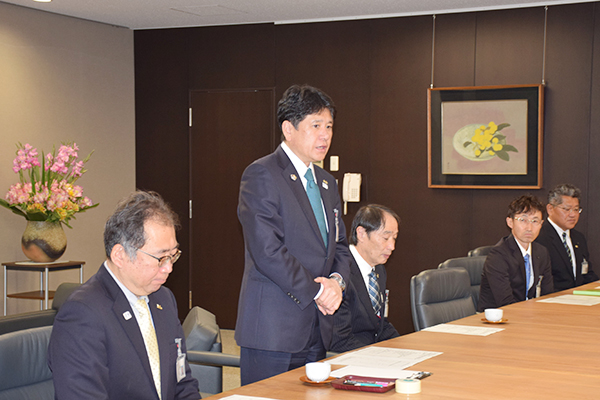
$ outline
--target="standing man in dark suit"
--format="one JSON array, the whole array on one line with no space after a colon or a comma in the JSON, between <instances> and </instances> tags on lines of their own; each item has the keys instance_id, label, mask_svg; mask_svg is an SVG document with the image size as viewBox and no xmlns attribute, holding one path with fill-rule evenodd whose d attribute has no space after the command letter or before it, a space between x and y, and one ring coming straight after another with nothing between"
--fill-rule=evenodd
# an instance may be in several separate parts
<instances>
[{"instance_id":1,"label":"standing man in dark suit","mask_svg":"<svg viewBox=\"0 0 600 400\"><path fill-rule=\"evenodd\" d=\"M138 191L123 200L106 223L104 240L107 259L95 275L73 293L59 311L54 322L48 352L49 365L53 374L56 399L65 400L98 399L124 400L139 399L173 400L178 399L199 400L198 383L192 376L185 358L186 351L184 334L177 315L177 306L172 292L163 286L180 254L174 228L178 225L177 216L157 193Z\"/></svg>"},{"instance_id":2,"label":"standing man in dark suit","mask_svg":"<svg viewBox=\"0 0 600 400\"><path fill-rule=\"evenodd\" d=\"M244 172L240 186L238 214L243 230L245 245L245 267L239 301L235 338L241 349L241 384L245 385L302 366L306 363L323 359L331 341L333 319L332 315L339 307L349 270L350 258L343 221L340 215L341 203L335 178L312 163L324 160L331 143L335 109L331 99L323 92L313 87L294 85L286 90L278 105L278 122L282 131L282 143L273 153L254 162Z\"/></svg>"},{"instance_id":3,"label":"standing man in dark suit","mask_svg":"<svg viewBox=\"0 0 600 400\"><path fill-rule=\"evenodd\" d=\"M502 239L492 249L486 259L483 270L480 291L478 311L483 311L487 308L496 308L513 303L530 299L554 292L553 281L549 255L545 247L534 242L540 231L543 221L543 205L535 196L525 195L514 200L509 206L506 222L511 231L510 235Z\"/></svg>"},{"instance_id":4,"label":"standing man in dark suit","mask_svg":"<svg viewBox=\"0 0 600 400\"><path fill-rule=\"evenodd\" d=\"M597 275L593 270L589 260L589 253L585 236L580 232L574 229L578 221L582 209L580 205L581 191L572 184L562 184L557 186L549 192L547 205L548 219L543 225L536 242L545 246L550 254L555 291L559 291L582 285L599 279Z\"/></svg>"},{"instance_id":5,"label":"standing man in dark suit","mask_svg":"<svg viewBox=\"0 0 600 400\"><path fill-rule=\"evenodd\" d=\"M350 268L350 276L346 294L339 309L334 315L334 330L331 350L337 352L344 352L399 336L398 332L387 319L388 292L386 288L386 270L384 266L395 248L400 219L396 213L387 207L375 204L371 204L360 208L355 216L352 224L349 250L353 257Z\"/></svg>"}]
</instances>

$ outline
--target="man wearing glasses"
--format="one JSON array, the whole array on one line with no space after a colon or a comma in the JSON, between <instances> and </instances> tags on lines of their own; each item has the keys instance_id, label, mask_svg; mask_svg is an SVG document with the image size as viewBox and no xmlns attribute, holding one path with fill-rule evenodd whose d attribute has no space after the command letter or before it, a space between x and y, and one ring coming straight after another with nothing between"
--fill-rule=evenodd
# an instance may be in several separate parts
<instances>
[{"instance_id":1,"label":"man wearing glasses","mask_svg":"<svg viewBox=\"0 0 600 400\"><path fill-rule=\"evenodd\" d=\"M181 253L174 233L178 223L177 216L157 193L137 191L123 200L106 223L104 237L107 259L95 275L73 293L59 311L54 322L48 352L48 360L53 376L56 399L92 399L199 399L198 383L192 376L185 357L186 348L184 334L178 318L175 298L169 289L162 287Z\"/></svg>"},{"instance_id":2,"label":"man wearing glasses","mask_svg":"<svg viewBox=\"0 0 600 400\"><path fill-rule=\"evenodd\" d=\"M483 270L480 291L478 311L483 311L487 308L496 308L548 294L554 292L554 287L549 254L545 247L534 242L540 231L543 221L543 205L536 197L529 195L524 195L512 201L509 206L506 222L512 233L499 241L490 252L486 259Z\"/></svg>"},{"instance_id":3,"label":"man wearing glasses","mask_svg":"<svg viewBox=\"0 0 600 400\"><path fill-rule=\"evenodd\" d=\"M549 192L547 205L548 219L543 225L536 242L545 246L550 254L555 291L559 291L582 285L599 279L589 262L589 253L586 238L581 232L573 229L578 222L581 211L580 203L581 191L572 184L560 184Z\"/></svg>"}]
</instances>

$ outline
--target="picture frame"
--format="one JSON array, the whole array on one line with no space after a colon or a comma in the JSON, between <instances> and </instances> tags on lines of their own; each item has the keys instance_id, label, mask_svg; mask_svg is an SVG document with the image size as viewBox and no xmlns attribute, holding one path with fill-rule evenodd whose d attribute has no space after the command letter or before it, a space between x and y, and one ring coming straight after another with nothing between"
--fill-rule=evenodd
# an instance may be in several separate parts
<instances>
[{"instance_id":1,"label":"picture frame","mask_svg":"<svg viewBox=\"0 0 600 400\"><path fill-rule=\"evenodd\" d=\"M540 189L542 185L543 163L543 124L544 86L540 85L519 85L433 88L428 89L428 188L503 189Z\"/></svg>"}]
</instances>

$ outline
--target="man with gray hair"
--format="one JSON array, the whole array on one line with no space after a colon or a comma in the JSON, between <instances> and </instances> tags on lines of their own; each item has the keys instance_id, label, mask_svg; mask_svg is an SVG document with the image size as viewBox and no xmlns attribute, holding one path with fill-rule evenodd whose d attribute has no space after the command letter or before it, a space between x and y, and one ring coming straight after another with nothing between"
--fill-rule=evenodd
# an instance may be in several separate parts
<instances>
[{"instance_id":1,"label":"man with gray hair","mask_svg":"<svg viewBox=\"0 0 600 400\"><path fill-rule=\"evenodd\" d=\"M564 290L600 279L593 270L589 258L589 253L586 238L582 233L574 229L579 219L582 210L580 206L581 190L570 184L559 184L549 192L546 208L548 215L548 222L543 224L539 235L536 241L546 247L550 255L554 282L554 287L556 291Z\"/></svg>"},{"instance_id":2,"label":"man with gray hair","mask_svg":"<svg viewBox=\"0 0 600 400\"><path fill-rule=\"evenodd\" d=\"M350 238L350 251L353 257L350 264L350 276L346 295L339 309L334 315L334 331L330 351L341 352L347 351L399 336L398 332L387 319L388 307L387 309L388 293L386 289L387 274L384 265L388 260L395 248L400 219L396 213L387 207L375 204L370 204L359 209L353 220Z\"/></svg>"},{"instance_id":3,"label":"man with gray hair","mask_svg":"<svg viewBox=\"0 0 600 400\"><path fill-rule=\"evenodd\" d=\"M48 352L48 362L53 374L56 399L66 400L95 399L145 399L168 400L182 399L191 400L199 399L198 382L193 378L185 357L186 348L184 334L178 318L176 301L171 291L163 286L181 252L174 233L178 223L177 216L157 193L136 191L122 201L105 225L104 240L107 259L95 275L73 293L59 311L54 322Z\"/></svg>"}]
</instances>

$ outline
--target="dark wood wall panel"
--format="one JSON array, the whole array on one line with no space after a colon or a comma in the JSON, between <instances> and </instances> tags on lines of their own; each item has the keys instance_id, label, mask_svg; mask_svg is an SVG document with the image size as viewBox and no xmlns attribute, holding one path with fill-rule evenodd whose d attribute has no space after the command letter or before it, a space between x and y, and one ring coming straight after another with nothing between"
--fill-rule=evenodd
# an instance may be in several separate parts
<instances>
[{"instance_id":1,"label":"dark wood wall panel","mask_svg":"<svg viewBox=\"0 0 600 400\"><path fill-rule=\"evenodd\" d=\"M368 196L370 159L369 147L371 142L368 134L371 130L370 107L371 102L369 81L371 48L370 21L352 21L340 24L322 23L277 26L276 35L277 66L276 71L277 87L276 98L280 99L284 90L293 84L308 84L320 88L332 97L337 109L332 145L325 161L325 168L329 171L329 155L340 155L340 171L332 173L341 186L344 172L363 172L364 183L361 192L362 197ZM343 218L348 229L354 214L362 203L348 203L348 215Z\"/></svg>"},{"instance_id":2,"label":"dark wood wall panel","mask_svg":"<svg viewBox=\"0 0 600 400\"><path fill-rule=\"evenodd\" d=\"M181 104L190 89L274 87L276 100L291 83L307 83L322 88L334 99L339 111L330 155L340 155L340 171L333 174L341 181L344 172L363 172L362 202L349 206L349 215L343 219L348 226L358 206L373 202L389 205L402 217L396 251L387 264L391 292L390 319L403 334L412 331L409 296L409 278L423 269L434 268L449 257L465 256L470 248L495 243L508 232L505 222L507 205L513 198L528 191L545 199L549 187L564 181L576 184L584 191L583 212L579 227L589 235L592 261L600 260L600 252L593 245L600 237L600 226L594 223L598 217L600 161L595 156L600 150L600 83L599 53L598 2L550 7L548 13L544 163L544 187L540 190L460 190L427 188L427 134L426 94L431 80L431 50L433 18L429 16L292 25L264 25L166 30L136 33L136 87L138 134L138 152L149 152L152 146L164 146L165 130L181 135L184 131L173 103ZM544 7L441 15L436 17L435 87L540 83L542 78ZM165 172L167 160L145 168L151 158L147 155L138 154L138 183L171 189L173 184L187 185L182 175L169 183L154 182L175 177ZM176 36L186 44L187 53L175 43ZM183 160L178 160L174 170L183 174ZM183 75L172 82L168 75L174 73ZM167 82L159 82L162 72L167 74ZM277 132L272 146L279 143ZM184 142L177 137L176 146Z\"/></svg>"},{"instance_id":3,"label":"dark wood wall panel","mask_svg":"<svg viewBox=\"0 0 600 400\"><path fill-rule=\"evenodd\" d=\"M588 170L589 177L586 200L584 204L587 216L585 219L588 224L588 241L594 250L596 265L600 264L598 257L598 253L596 244L600 243L600 230L598 227L598 222L600 218L600 177L600 157L595 156L600 153L600 113L596 111L592 111L590 120L591 124L589 134L589 154L592 155L589 159L590 164ZM592 80L591 91L591 110L600 110L600 8L596 2L593 9L594 22L594 36Z\"/></svg>"},{"instance_id":4,"label":"dark wood wall panel","mask_svg":"<svg viewBox=\"0 0 600 400\"><path fill-rule=\"evenodd\" d=\"M543 41L544 35L544 10L541 6L536 8L483 12L477 14L476 55L475 85L539 84L542 78Z\"/></svg>"},{"instance_id":5,"label":"dark wood wall panel","mask_svg":"<svg viewBox=\"0 0 600 400\"><path fill-rule=\"evenodd\" d=\"M463 214L469 206L463 202L466 192L448 191L437 192L427 188L427 122L426 118L427 92L431 77L431 46L433 21L430 16L373 21L373 49L371 81L372 92L371 173L370 201L387 205L396 211L402 219L395 252L387 263L390 298L390 318L401 334L412 331L409 291L410 277L425 269L436 268L440 261L437 252L446 253L457 247L462 248L467 246L468 226L453 218ZM444 226L433 227L430 221L445 220ZM455 232L449 232L452 226L460 227Z\"/></svg>"},{"instance_id":6,"label":"dark wood wall panel","mask_svg":"<svg viewBox=\"0 0 600 400\"><path fill-rule=\"evenodd\" d=\"M136 111L136 186L140 189L157 191L169 202L180 218L182 229L176 234L182 251L182 257L175 265L166 285L173 290L177 301L180 317L185 317L188 309L189 253L188 199L189 185L188 130L187 126L188 116L188 55L186 37L186 30L179 29L136 31L134 35L135 45L135 89Z\"/></svg>"},{"instance_id":7,"label":"dark wood wall panel","mask_svg":"<svg viewBox=\"0 0 600 400\"><path fill-rule=\"evenodd\" d=\"M475 55L477 20L478 13L469 13L467 14L446 14L436 16L435 29L434 87L458 87L475 85Z\"/></svg>"},{"instance_id":8,"label":"dark wood wall panel","mask_svg":"<svg viewBox=\"0 0 600 400\"><path fill-rule=\"evenodd\" d=\"M273 46L274 40L274 25L270 24L213 27L190 29L188 34L189 48L189 79L190 89L232 89L266 87L273 87L275 83L274 73L276 53Z\"/></svg>"},{"instance_id":9,"label":"dark wood wall panel","mask_svg":"<svg viewBox=\"0 0 600 400\"><path fill-rule=\"evenodd\" d=\"M594 45L594 4L589 3L576 6L563 6L559 8L548 8L548 43L546 76L547 82L547 90L545 144L545 189L563 182L573 183L582 189L582 206L584 210L577 228L585 233L589 222L588 208L592 201L589 190L590 174L590 145L590 116L594 109L590 107L592 76L592 60ZM599 261L597 256L593 258Z\"/></svg>"}]
</instances>

